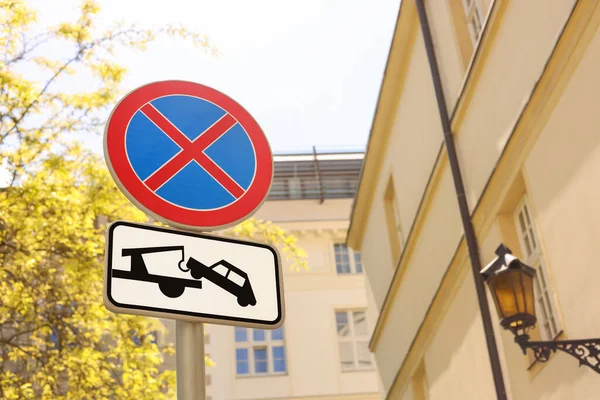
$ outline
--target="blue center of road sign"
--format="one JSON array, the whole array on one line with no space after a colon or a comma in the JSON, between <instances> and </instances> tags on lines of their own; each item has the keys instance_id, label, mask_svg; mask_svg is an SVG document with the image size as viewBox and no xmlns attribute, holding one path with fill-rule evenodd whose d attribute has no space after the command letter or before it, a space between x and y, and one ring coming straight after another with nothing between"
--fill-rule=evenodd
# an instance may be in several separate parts
<instances>
[{"instance_id":1,"label":"blue center of road sign","mask_svg":"<svg viewBox=\"0 0 600 400\"><path fill-rule=\"evenodd\" d=\"M134 114L128 126L125 139L127 156L136 175L153 191L163 199L178 206L195 210L206 210L222 208L232 203L242 196L252 183L256 169L256 156L248 134L235 119L219 106L200 98L181 95L172 95L156 99L145 105Z\"/></svg>"}]
</instances>

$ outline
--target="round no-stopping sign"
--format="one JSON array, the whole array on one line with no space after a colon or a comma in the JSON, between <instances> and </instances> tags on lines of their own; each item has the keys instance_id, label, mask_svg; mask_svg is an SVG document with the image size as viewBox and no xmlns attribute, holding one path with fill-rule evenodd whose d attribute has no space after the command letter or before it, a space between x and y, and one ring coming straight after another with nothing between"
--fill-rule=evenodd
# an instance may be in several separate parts
<instances>
[{"instance_id":1,"label":"round no-stopping sign","mask_svg":"<svg viewBox=\"0 0 600 400\"><path fill-rule=\"evenodd\" d=\"M104 155L113 178L125 195L141 210L170 225L195 230L215 230L229 227L252 215L265 200L271 185L273 174L273 160L270 146L262 130L250 114L236 102L222 93L200 84L183 81L160 81L143 86L127 94L115 107L106 125L104 140Z\"/></svg>"}]
</instances>

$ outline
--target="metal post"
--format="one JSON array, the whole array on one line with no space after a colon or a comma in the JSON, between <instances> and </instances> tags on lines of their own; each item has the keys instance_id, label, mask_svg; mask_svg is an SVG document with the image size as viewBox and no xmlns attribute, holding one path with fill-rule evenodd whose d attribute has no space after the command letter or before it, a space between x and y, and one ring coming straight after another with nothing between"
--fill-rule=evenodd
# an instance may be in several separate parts
<instances>
[{"instance_id":1,"label":"metal post","mask_svg":"<svg viewBox=\"0 0 600 400\"><path fill-rule=\"evenodd\" d=\"M321 205L324 201L324 193L323 184L320 176L319 165L317 155L316 146L313 146L314 163L315 173L319 187L320 197L320 203Z\"/></svg>"},{"instance_id":2,"label":"metal post","mask_svg":"<svg viewBox=\"0 0 600 400\"><path fill-rule=\"evenodd\" d=\"M176 365L177 387L177 400L206 400L205 383L205 364L204 341L204 327L203 323L196 323L177 320L176 323Z\"/></svg>"}]
</instances>

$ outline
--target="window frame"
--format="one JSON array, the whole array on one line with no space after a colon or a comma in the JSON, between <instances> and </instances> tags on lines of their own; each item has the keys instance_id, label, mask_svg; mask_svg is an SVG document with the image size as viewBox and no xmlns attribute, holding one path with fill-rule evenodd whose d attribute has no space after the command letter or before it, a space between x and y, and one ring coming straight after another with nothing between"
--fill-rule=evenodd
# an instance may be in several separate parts
<instances>
[{"instance_id":1,"label":"window frame","mask_svg":"<svg viewBox=\"0 0 600 400\"><path fill-rule=\"evenodd\" d=\"M335 309L333 313L338 356L339 368L342 373L351 372L371 371L375 369L375 362L373 353L369 350L368 346L370 337L366 308L339 308L339 309ZM353 364L352 368L344 368L342 365L342 359L340 349L340 343L351 343L352 345ZM339 335L337 324L337 315L345 312L348 323L349 336L345 337ZM367 350L369 353L369 358L370 364L366 366L361 366L359 362L358 351L358 342L365 342L367 345ZM365 321L366 331L365 335L357 335L355 331L354 313L363 313Z\"/></svg>"},{"instance_id":2,"label":"window frame","mask_svg":"<svg viewBox=\"0 0 600 400\"><path fill-rule=\"evenodd\" d=\"M522 256L525 263L536 270L536 274L534 278L534 297L538 327L542 340L554 340L563 332L563 323L559 315L557 300L553 289L545 259L535 218L527 195L523 195L513 214L513 221L517 235ZM525 226L524 232L520 217L523 211L524 215L523 222Z\"/></svg>"},{"instance_id":3,"label":"window frame","mask_svg":"<svg viewBox=\"0 0 600 400\"><path fill-rule=\"evenodd\" d=\"M478 0L462 0L462 7L464 14L465 20L470 37L474 48L475 47L481 36L483 30L483 26L485 22L485 15L481 12L482 7L480 5ZM473 22L477 19L478 29L476 32L473 26ZM471 4L467 4L468 1L471 1Z\"/></svg>"},{"instance_id":4,"label":"window frame","mask_svg":"<svg viewBox=\"0 0 600 400\"><path fill-rule=\"evenodd\" d=\"M386 223L388 235L388 241L391 253L393 269L396 268L403 250L404 240L401 223L400 207L398 203L393 179L393 175L390 174L383 199L384 210L386 218Z\"/></svg>"},{"instance_id":5,"label":"window frame","mask_svg":"<svg viewBox=\"0 0 600 400\"><path fill-rule=\"evenodd\" d=\"M280 328L272 330L265 330L253 328L239 327L234 327L234 356L235 372L236 378L288 375L288 361L287 352L285 344L285 330L282 325ZM267 372L256 372L255 350L262 350L266 350L267 356ZM238 364L237 349L246 349L248 353L247 364L248 362L248 373L238 373ZM283 347L284 351L284 358L283 356L285 371L275 371L275 358L273 354L273 349L277 347ZM246 333L246 341L236 341L236 334L238 330L244 330ZM265 340L254 340L254 334L256 330L264 333ZM279 331L280 329L282 333L282 339L272 339L273 333Z\"/></svg>"},{"instance_id":6,"label":"window frame","mask_svg":"<svg viewBox=\"0 0 600 400\"><path fill-rule=\"evenodd\" d=\"M341 242L334 242L333 246L334 260L336 275L362 275L364 272L364 266L360 252L356 251L345 244ZM338 269L338 259L337 261L338 250L337 252L338 247L343 247L347 251L349 266L349 272L340 272ZM360 271L357 271L357 265L360 265ZM360 262L358 264L356 258L360 258Z\"/></svg>"}]
</instances>

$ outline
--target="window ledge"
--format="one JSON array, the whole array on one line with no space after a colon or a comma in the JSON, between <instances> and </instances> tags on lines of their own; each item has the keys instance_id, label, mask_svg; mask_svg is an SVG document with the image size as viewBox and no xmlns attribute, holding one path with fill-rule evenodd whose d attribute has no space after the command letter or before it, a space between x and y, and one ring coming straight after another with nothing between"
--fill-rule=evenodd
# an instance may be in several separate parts
<instances>
[{"instance_id":1,"label":"window ledge","mask_svg":"<svg viewBox=\"0 0 600 400\"><path fill-rule=\"evenodd\" d=\"M375 368L373 365L373 367L357 369L347 370L341 370L341 373L345 374L346 373L352 373L371 372L375 372Z\"/></svg>"},{"instance_id":2,"label":"window ledge","mask_svg":"<svg viewBox=\"0 0 600 400\"><path fill-rule=\"evenodd\" d=\"M285 377L289 376L289 372L284 372L280 373L275 373L254 374L244 374L242 375L236 374L236 379L242 379L261 378Z\"/></svg>"}]
</instances>

